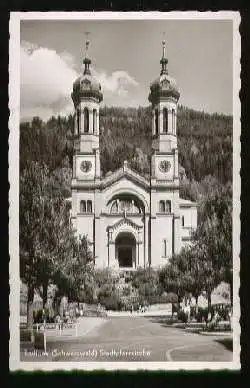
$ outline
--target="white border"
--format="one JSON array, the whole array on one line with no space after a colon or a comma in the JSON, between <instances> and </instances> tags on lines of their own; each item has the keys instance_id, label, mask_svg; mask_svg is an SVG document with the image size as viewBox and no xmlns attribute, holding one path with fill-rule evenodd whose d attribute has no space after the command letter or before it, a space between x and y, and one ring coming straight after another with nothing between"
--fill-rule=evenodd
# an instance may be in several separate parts
<instances>
[{"instance_id":1,"label":"white border","mask_svg":"<svg viewBox=\"0 0 250 388\"><path fill-rule=\"evenodd\" d=\"M74 369L83 370L188 370L220 370L225 369L240 370L240 305L239 294L240 280L239 276L240 266L240 182L240 152L241 148L240 139L241 126L240 117L240 103L239 94L241 82L240 77L240 61L241 45L239 29L240 21L240 12L223 11L215 12L173 12L165 13L159 12L25 12L14 12L10 14L9 70L10 77L9 86L9 108L10 112L9 125L10 132L9 139L9 179L10 183L9 200L9 218L10 286L10 339L9 343L10 359L10 370L70 370ZM20 315L19 244L19 192L19 133L20 111L20 20L123 20L232 20L233 24L233 158L233 250L234 272L234 288L233 303L234 307L233 328L233 335L234 349L232 362L124 362L20 362L20 342L19 325Z\"/></svg>"}]
</instances>

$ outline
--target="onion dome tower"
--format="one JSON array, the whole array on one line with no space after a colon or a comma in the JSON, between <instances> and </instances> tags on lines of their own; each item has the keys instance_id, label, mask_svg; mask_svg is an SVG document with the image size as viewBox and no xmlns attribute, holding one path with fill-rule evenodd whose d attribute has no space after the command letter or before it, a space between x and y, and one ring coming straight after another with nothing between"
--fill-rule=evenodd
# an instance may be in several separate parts
<instances>
[{"instance_id":1,"label":"onion dome tower","mask_svg":"<svg viewBox=\"0 0 250 388\"><path fill-rule=\"evenodd\" d=\"M91 60L88 55L89 44L89 40L86 40L85 49L85 57L83 61L84 68L82 73L76 80L73 85L73 91L71 95L75 109L75 120L74 124L75 154L75 166L73 166L73 173L76 178L78 175L80 180L89 179L93 179L100 178L100 167L99 144L99 108L100 104L103 99L103 95L101 91L101 86L97 79L92 75L90 70Z\"/></svg>"},{"instance_id":2,"label":"onion dome tower","mask_svg":"<svg viewBox=\"0 0 250 388\"><path fill-rule=\"evenodd\" d=\"M151 83L150 87L149 100L152 105L152 148L154 152L152 159L152 177L161 180L169 179L174 180L178 179L178 155L176 129L177 105L180 95L176 82L168 73L167 67L168 61L166 57L166 43L164 39L162 42L162 57L160 61L161 67L160 75Z\"/></svg>"},{"instance_id":3,"label":"onion dome tower","mask_svg":"<svg viewBox=\"0 0 250 388\"><path fill-rule=\"evenodd\" d=\"M90 70L91 60L88 56L89 40L86 40L86 50L83 62L84 67L83 72L76 80L73 85L73 91L71 95L75 109L75 137L79 139L78 146L78 151L82 152L86 151L91 152L95 149L99 149L99 105L103 98L101 90L101 86L97 79L92 75Z\"/></svg>"},{"instance_id":4,"label":"onion dome tower","mask_svg":"<svg viewBox=\"0 0 250 388\"><path fill-rule=\"evenodd\" d=\"M176 123L177 105L180 95L176 82L168 73L167 67L168 61L166 57L166 45L165 40L162 43L162 57L160 61L161 67L160 75L151 83L150 88L149 100L152 105L152 114L153 112L152 123L153 149L161 151L169 150L176 146Z\"/></svg>"}]
</instances>

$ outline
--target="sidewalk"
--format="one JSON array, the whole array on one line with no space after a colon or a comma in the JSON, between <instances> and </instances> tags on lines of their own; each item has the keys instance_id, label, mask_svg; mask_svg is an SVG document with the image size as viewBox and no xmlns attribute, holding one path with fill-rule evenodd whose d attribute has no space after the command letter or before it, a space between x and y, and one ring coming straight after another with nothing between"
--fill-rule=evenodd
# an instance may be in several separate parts
<instances>
[{"instance_id":1,"label":"sidewalk","mask_svg":"<svg viewBox=\"0 0 250 388\"><path fill-rule=\"evenodd\" d=\"M151 311L149 310L145 312L141 312L133 311L132 313L129 311L114 311L108 310L107 313L108 317L132 317L130 318L139 317L144 317L142 316L149 317L166 316L170 317L173 315L169 313L169 310L153 310Z\"/></svg>"},{"instance_id":2,"label":"sidewalk","mask_svg":"<svg viewBox=\"0 0 250 388\"><path fill-rule=\"evenodd\" d=\"M44 349L35 349L33 342L20 342L20 357L21 361L48 361L50 362L54 360L54 357L52 353L55 347L62 347L62 343L68 344L73 343L77 343L90 333L102 325L109 321L108 319L96 317L81 317L77 319L77 333L76 331L75 324L73 324L72 328L66 328L62 330L61 335L58 329L50 329L46 330L47 351L45 353Z\"/></svg>"},{"instance_id":3,"label":"sidewalk","mask_svg":"<svg viewBox=\"0 0 250 388\"><path fill-rule=\"evenodd\" d=\"M67 340L75 338L83 337L89 333L91 331L99 327L108 321L107 320L106 318L94 317L78 317L76 325L75 323L71 326L73 327L67 328L67 327L62 330L60 335L60 333L58 329L56 329L46 330L46 336L49 342L67 339Z\"/></svg>"}]
</instances>

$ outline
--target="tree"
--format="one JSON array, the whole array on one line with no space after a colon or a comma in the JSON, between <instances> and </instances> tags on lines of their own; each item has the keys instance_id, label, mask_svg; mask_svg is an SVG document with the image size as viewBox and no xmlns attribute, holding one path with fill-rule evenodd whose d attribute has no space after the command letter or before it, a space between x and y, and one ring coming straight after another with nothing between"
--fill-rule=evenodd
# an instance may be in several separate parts
<instances>
[{"instance_id":1,"label":"tree","mask_svg":"<svg viewBox=\"0 0 250 388\"><path fill-rule=\"evenodd\" d=\"M133 287L137 289L138 289L139 295L145 298L148 298L150 303L150 297L158 295L161 293L159 279L159 272L151 268L139 268L138 270L133 273L131 281Z\"/></svg>"},{"instance_id":2,"label":"tree","mask_svg":"<svg viewBox=\"0 0 250 388\"><path fill-rule=\"evenodd\" d=\"M218 285L220 281L224 281L230 284L230 292L231 304L232 302L232 286L233 282L232 261L232 196L231 185L226 186L221 188L221 191L212 196L205 198L201 204L198 228L194 235L194 242L196 246L197 253L203 263L203 268L206 274L205 279L210 286L208 286L208 297L211 296L209 291L213 284ZM215 281L211 281L213 277Z\"/></svg>"},{"instance_id":3,"label":"tree","mask_svg":"<svg viewBox=\"0 0 250 388\"><path fill-rule=\"evenodd\" d=\"M177 264L175 261L176 256L173 256L168 264L160 270L159 277L160 282L166 292L170 292L176 294L178 298L178 303L180 304L185 294L185 287L184 283L182 279L182 273L181 273Z\"/></svg>"},{"instance_id":4,"label":"tree","mask_svg":"<svg viewBox=\"0 0 250 388\"><path fill-rule=\"evenodd\" d=\"M89 248L89 244L86 236L81 236L77 239L71 225L69 225L69 236L64 239L64 243L60 246L62 250L60 264L54 268L51 279L51 282L57 286L55 303L58 303L62 296L67 296L69 301L83 301L85 296L84 289L86 277L86 273L91 273L93 265L92 266L93 260L92 253Z\"/></svg>"},{"instance_id":5,"label":"tree","mask_svg":"<svg viewBox=\"0 0 250 388\"><path fill-rule=\"evenodd\" d=\"M69 220L69 214L66 201L59 192L56 197L52 188L53 181L46 165L35 162L29 162L20 177L20 274L22 281L28 286L28 324L31 325L32 319L31 305L33 301L34 291L36 290L41 293L44 307L47 301L47 291L49 282L57 280L62 277L62 283L67 283L63 270L65 267L74 265L74 254L77 250L81 249L79 256L84 256L84 260L88 260L88 255L86 252L86 244L85 240L81 240L80 246L76 241L75 235Z\"/></svg>"},{"instance_id":6,"label":"tree","mask_svg":"<svg viewBox=\"0 0 250 388\"><path fill-rule=\"evenodd\" d=\"M44 206L45 187L47 182L47 174L48 172L46 166L40 166L38 163L34 162L28 165L22 173L20 177L20 277L27 286L28 290L27 307L27 320L29 327L32 323L32 316L31 305L33 302L34 292L39 286L38 264L40 259L37 250L37 243L39 239L39 233L43 221L42 217Z\"/></svg>"},{"instance_id":7,"label":"tree","mask_svg":"<svg viewBox=\"0 0 250 388\"><path fill-rule=\"evenodd\" d=\"M181 277L182 285L185 295L185 297L189 296L193 296L196 301L196 310L198 307L198 298L204 288L204 281L202 275L202 262L199 257L195 246L189 246L183 248L179 254L174 258L174 263L177 267Z\"/></svg>"}]
</instances>

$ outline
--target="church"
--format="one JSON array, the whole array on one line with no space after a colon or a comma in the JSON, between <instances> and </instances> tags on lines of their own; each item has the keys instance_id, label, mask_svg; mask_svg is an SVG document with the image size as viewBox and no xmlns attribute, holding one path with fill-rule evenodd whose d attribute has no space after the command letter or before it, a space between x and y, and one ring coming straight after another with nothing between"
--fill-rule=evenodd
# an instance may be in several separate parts
<instances>
[{"instance_id":1,"label":"church","mask_svg":"<svg viewBox=\"0 0 250 388\"><path fill-rule=\"evenodd\" d=\"M165 49L165 41L162 42L162 57L160 61L161 68L159 76L150 84L149 100L152 111L152 139L151 172L149 180L130 168L126 160L121 168L103 177L101 175L99 144L99 108L103 98L100 84L91 73L91 60L87 54L89 41L86 42L86 55L83 61L84 67L83 72L73 84L72 98L75 110L73 171L72 182L71 215L73 226L78 235L86 235L93 253L96 268L104 268L108 267L119 270L134 270L140 267L160 267L166 265L171 256L178 253L184 245L190 243L192 230L197 228L197 204L180 198L179 191L179 179L178 146L176 129L177 113L177 106L180 94L175 81L168 73Z\"/></svg>"}]
</instances>

